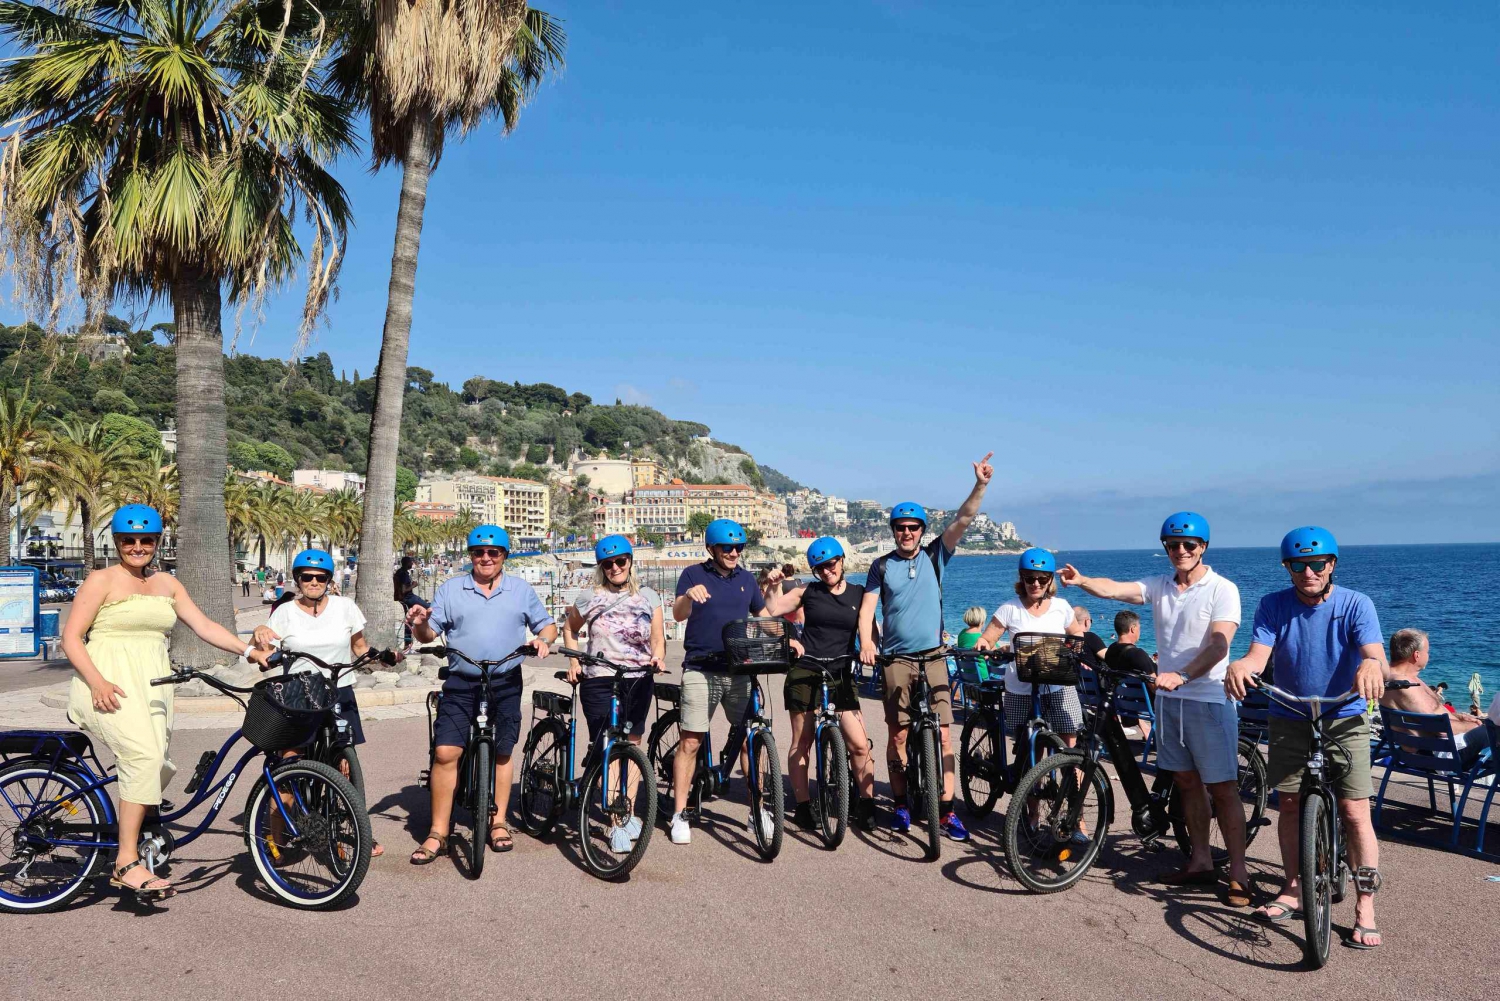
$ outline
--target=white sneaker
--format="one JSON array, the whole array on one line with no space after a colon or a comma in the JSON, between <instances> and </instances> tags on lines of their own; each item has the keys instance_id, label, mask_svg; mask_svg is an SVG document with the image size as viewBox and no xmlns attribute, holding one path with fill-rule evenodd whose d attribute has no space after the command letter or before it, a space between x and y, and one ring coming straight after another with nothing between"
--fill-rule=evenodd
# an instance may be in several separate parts
<instances>
[{"instance_id":1,"label":"white sneaker","mask_svg":"<svg viewBox=\"0 0 1500 1001\"><path fill-rule=\"evenodd\" d=\"M609 840L611 851L617 854L624 854L629 852L631 847L631 839L625 827L621 826L611 827L609 834Z\"/></svg>"},{"instance_id":2,"label":"white sneaker","mask_svg":"<svg viewBox=\"0 0 1500 1001\"><path fill-rule=\"evenodd\" d=\"M763 809L760 812L760 822L761 826L762 840L768 843L774 839L775 827L774 821L770 811Z\"/></svg>"},{"instance_id":3,"label":"white sneaker","mask_svg":"<svg viewBox=\"0 0 1500 1001\"><path fill-rule=\"evenodd\" d=\"M670 830L670 839L673 844L689 844L691 839L691 830L687 821L680 812L673 815Z\"/></svg>"},{"instance_id":4,"label":"white sneaker","mask_svg":"<svg viewBox=\"0 0 1500 1001\"><path fill-rule=\"evenodd\" d=\"M642 832L642 821L637 816L631 816L623 828L632 842L638 840Z\"/></svg>"}]
</instances>

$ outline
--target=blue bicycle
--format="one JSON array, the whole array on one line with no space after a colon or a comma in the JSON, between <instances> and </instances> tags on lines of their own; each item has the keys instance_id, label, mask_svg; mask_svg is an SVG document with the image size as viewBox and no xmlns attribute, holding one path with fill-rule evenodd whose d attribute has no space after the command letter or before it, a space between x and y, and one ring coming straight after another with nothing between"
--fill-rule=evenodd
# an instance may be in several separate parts
<instances>
[{"instance_id":1,"label":"blue bicycle","mask_svg":"<svg viewBox=\"0 0 1500 1001\"><path fill-rule=\"evenodd\" d=\"M809 664L819 669L820 698L816 712L814 743L816 768L810 777L815 781L820 810L820 835L826 847L832 851L840 845L848 830L850 803L857 794L851 773L849 750L829 691L850 668L853 657L819 658L803 655L797 659L798 665Z\"/></svg>"},{"instance_id":2,"label":"blue bicycle","mask_svg":"<svg viewBox=\"0 0 1500 1001\"><path fill-rule=\"evenodd\" d=\"M576 778L577 683L570 696L543 690L533 691L534 719L525 747L520 778L520 815L523 828L536 837L546 837L566 809L576 806L580 854L585 867L599 879L622 880L644 857L654 825L657 811L656 779L644 750L628 740L629 728L620 724L621 689L627 672L642 670L639 666L618 664L578 650L562 647L554 651L585 665L597 665L614 671L609 725L603 734L596 734L584 761L582 779ZM554 673L559 680L568 680L567 672Z\"/></svg>"},{"instance_id":3,"label":"blue bicycle","mask_svg":"<svg viewBox=\"0 0 1500 1001\"><path fill-rule=\"evenodd\" d=\"M1042 712L1040 685L1032 685L1030 717L1010 735L1014 742L1014 766L1007 753L1003 703L1003 679L991 678L980 683L971 693L976 707L966 716L960 739L959 766L960 786L968 812L975 817L988 816L1001 795L1012 791L1020 777L1044 757L1067 748L1062 738L1052 731ZM1010 651L952 651L955 660L976 665L982 660L992 665L1007 663L1015 658L1014 648ZM1031 645L1036 634L1018 634L1014 642L1024 648Z\"/></svg>"},{"instance_id":4,"label":"blue bicycle","mask_svg":"<svg viewBox=\"0 0 1500 1001\"><path fill-rule=\"evenodd\" d=\"M322 724L336 692L320 675L284 675L244 689L189 669L152 681L153 685L179 684L196 678L231 696L250 695L244 724L223 743L209 768L198 770L186 790L192 797L185 807L146 818L138 848L144 866L154 874L167 864L176 850L200 837L217 817L242 771L259 756L260 774L247 800L244 834L256 872L279 901L299 909L324 910L338 906L358 890L368 868L373 837L362 797L336 769L315 760L281 758L280 752L304 744ZM0 733L0 754L7 762L0 770L0 912L37 913L61 909L107 872L111 855L118 847L118 821L107 787L118 778L102 766L86 733L48 730ZM194 829L179 838L169 826L211 798L210 809ZM218 773L242 738L252 744L219 780ZM135 894L143 904L162 899L156 890Z\"/></svg>"}]
</instances>

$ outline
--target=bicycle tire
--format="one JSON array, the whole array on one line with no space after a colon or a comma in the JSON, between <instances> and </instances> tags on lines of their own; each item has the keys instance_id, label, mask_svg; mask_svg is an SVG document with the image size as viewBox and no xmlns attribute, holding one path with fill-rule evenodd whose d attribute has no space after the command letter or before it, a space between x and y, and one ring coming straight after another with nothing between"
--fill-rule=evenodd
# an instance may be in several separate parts
<instances>
[{"instance_id":1,"label":"bicycle tire","mask_svg":"<svg viewBox=\"0 0 1500 1001\"><path fill-rule=\"evenodd\" d=\"M551 832L562 809L562 748L566 733L563 725L554 717L547 717L531 729L525 745L520 780L520 820L522 828L533 837L543 838Z\"/></svg>"},{"instance_id":2,"label":"bicycle tire","mask_svg":"<svg viewBox=\"0 0 1500 1001\"><path fill-rule=\"evenodd\" d=\"M973 817L982 818L991 813L1003 789L1005 768L1002 750L1003 746L985 713L969 713L961 731L960 771L961 789L967 810Z\"/></svg>"},{"instance_id":3,"label":"bicycle tire","mask_svg":"<svg viewBox=\"0 0 1500 1001\"><path fill-rule=\"evenodd\" d=\"M757 727L748 734L754 780L747 779L750 804L750 825L754 841L761 856L768 861L775 859L781 850L784 831L782 775L775 740L769 729ZM759 816L764 809L772 818L772 835L768 840Z\"/></svg>"},{"instance_id":4,"label":"bicycle tire","mask_svg":"<svg viewBox=\"0 0 1500 1001\"><path fill-rule=\"evenodd\" d=\"M470 750L472 757L470 772L472 799L472 835L468 842L468 852L469 878L477 880L482 875L488 846L492 804L492 784L494 775L493 748L488 739L480 739Z\"/></svg>"},{"instance_id":5,"label":"bicycle tire","mask_svg":"<svg viewBox=\"0 0 1500 1001\"><path fill-rule=\"evenodd\" d=\"M338 906L358 890L368 870L373 837L363 798L337 769L323 762L295 759L271 768L278 792L291 795L293 803L283 806L262 774L248 796L245 814L245 838L253 864L262 881L282 903L304 910L327 910ZM334 879L308 874L308 880L322 886L304 890L293 885L288 878L297 862L316 861L320 853L327 853L326 869L335 875ZM281 815L282 808L288 810L300 833L284 845L276 843L277 836L285 839L285 827L277 832L270 818Z\"/></svg>"},{"instance_id":6,"label":"bicycle tire","mask_svg":"<svg viewBox=\"0 0 1500 1001\"><path fill-rule=\"evenodd\" d=\"M837 724L819 728L817 735L817 742L820 767L815 777L821 812L820 834L826 847L831 850L838 849L848 830L850 802L849 791L849 757L844 737Z\"/></svg>"},{"instance_id":7,"label":"bicycle tire","mask_svg":"<svg viewBox=\"0 0 1500 1001\"><path fill-rule=\"evenodd\" d=\"M942 791L941 780L942 772L939 764L936 734L934 730L923 728L918 735L916 752L918 757L914 776L920 788L921 812L924 816L927 830L924 857L926 861L937 861L941 853L941 809ZM907 753L913 753L910 747Z\"/></svg>"},{"instance_id":8,"label":"bicycle tire","mask_svg":"<svg viewBox=\"0 0 1500 1001\"><path fill-rule=\"evenodd\" d=\"M1347 847L1348 843L1344 835L1342 816L1335 813L1335 827L1337 835L1336 841L1340 849L1331 890L1331 899L1334 904L1342 903L1346 895L1348 882L1350 878L1350 868L1347 862Z\"/></svg>"},{"instance_id":9,"label":"bicycle tire","mask_svg":"<svg viewBox=\"0 0 1500 1001\"><path fill-rule=\"evenodd\" d=\"M1078 751L1069 751L1044 757L1018 781L1006 814L1005 841L1007 861L1012 872L1029 891L1043 895L1069 889L1085 876L1098 857L1108 834L1110 788L1102 767ZM1094 832L1085 845L1071 841L1073 832L1087 826ZM1037 825L1030 825L1028 803L1034 797L1039 800ZM1091 789L1096 805L1090 809L1087 801Z\"/></svg>"},{"instance_id":10,"label":"bicycle tire","mask_svg":"<svg viewBox=\"0 0 1500 1001\"><path fill-rule=\"evenodd\" d=\"M654 723L647 738L647 748L648 758L659 783L659 795L671 798L673 778L672 759L680 740L680 711L675 708L660 714Z\"/></svg>"},{"instance_id":11,"label":"bicycle tire","mask_svg":"<svg viewBox=\"0 0 1500 1001\"><path fill-rule=\"evenodd\" d=\"M15 892L11 887L10 871L18 866L11 852L22 820L15 814L15 804L37 802L43 796L49 796L48 786L55 784L58 788L57 797L69 790L74 794L68 800L80 803L87 812L88 823L92 826L95 840L102 840L108 814L94 792L87 792L88 781L68 768L52 769L50 761L20 760L0 770L0 791L28 782L42 791L36 795L8 792L0 798L0 843L5 847L0 859L0 912L17 913L43 913L60 909L73 900L90 885L90 878L106 854L102 847L67 850L78 855L76 859L57 861L57 887L54 891L40 894ZM34 861L25 869L28 877L35 865ZM77 823L69 813L69 823Z\"/></svg>"},{"instance_id":12,"label":"bicycle tire","mask_svg":"<svg viewBox=\"0 0 1500 1001\"><path fill-rule=\"evenodd\" d=\"M1252 843L1261 826L1261 821L1264 816L1268 795L1265 765L1258 751L1250 742L1242 740L1238 742L1238 788L1241 803L1247 808L1244 825L1246 849ZM1183 855L1192 856L1192 844L1182 807L1179 788L1174 780L1170 791L1167 806L1173 834ZM1228 858L1227 846L1222 837L1222 830L1217 823L1217 813L1211 803L1210 849L1215 866L1224 864Z\"/></svg>"},{"instance_id":13,"label":"bicycle tire","mask_svg":"<svg viewBox=\"0 0 1500 1001\"><path fill-rule=\"evenodd\" d=\"M350 746L336 749L330 751L327 763L344 775L362 798L366 795L365 782L361 764L355 747Z\"/></svg>"},{"instance_id":14,"label":"bicycle tire","mask_svg":"<svg viewBox=\"0 0 1500 1001\"><path fill-rule=\"evenodd\" d=\"M622 880L634 869L644 856L650 841L657 814L657 798L656 781L647 755L639 746L620 739L612 745L608 761L596 761L584 776L578 814L578 833L581 858L585 867L592 875L605 880ZM621 790L621 799L612 800L620 807L615 813L605 815L600 787L609 774L606 766L611 763L638 770L641 776L637 798L633 802ZM617 855L608 848L609 834L620 818L619 813L640 819L641 833L625 855ZM594 840L602 828L602 840Z\"/></svg>"},{"instance_id":15,"label":"bicycle tire","mask_svg":"<svg viewBox=\"0 0 1500 1001\"><path fill-rule=\"evenodd\" d=\"M1303 944L1304 960L1314 969L1322 968L1327 962L1331 938L1331 894L1336 861L1333 857L1331 822L1326 800L1316 792L1309 791L1302 798L1299 835L1299 862L1301 878L1301 900L1305 936Z\"/></svg>"}]
</instances>

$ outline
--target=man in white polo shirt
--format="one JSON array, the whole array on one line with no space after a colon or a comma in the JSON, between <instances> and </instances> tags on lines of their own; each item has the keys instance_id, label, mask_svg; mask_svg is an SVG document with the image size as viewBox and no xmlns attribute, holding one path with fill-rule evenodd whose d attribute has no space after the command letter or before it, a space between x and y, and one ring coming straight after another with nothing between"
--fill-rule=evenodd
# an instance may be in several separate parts
<instances>
[{"instance_id":1,"label":"man in white polo shirt","mask_svg":"<svg viewBox=\"0 0 1500 1001\"><path fill-rule=\"evenodd\" d=\"M1187 865L1161 880L1169 885L1216 885L1218 878L1209 849L1210 797L1229 853L1229 877L1226 903L1233 907L1250 907L1249 880L1245 860L1244 808L1239 794L1237 706L1227 698L1223 685L1231 642L1242 616L1238 588L1202 562L1210 534L1207 520L1195 512L1178 512L1163 522L1160 538L1175 572L1132 582L1086 577L1069 564L1059 574L1065 586L1076 585L1096 597L1152 606L1158 656L1156 727L1158 767L1175 772L1193 848Z\"/></svg>"}]
</instances>

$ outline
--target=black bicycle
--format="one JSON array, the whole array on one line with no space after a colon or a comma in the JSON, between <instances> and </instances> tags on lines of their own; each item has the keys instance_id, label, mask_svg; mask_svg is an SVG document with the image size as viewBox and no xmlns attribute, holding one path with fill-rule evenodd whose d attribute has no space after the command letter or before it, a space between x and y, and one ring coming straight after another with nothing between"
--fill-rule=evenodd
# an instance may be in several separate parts
<instances>
[{"instance_id":1,"label":"black bicycle","mask_svg":"<svg viewBox=\"0 0 1500 1001\"><path fill-rule=\"evenodd\" d=\"M475 660L453 646L432 645L418 649L416 653L438 656L453 655L479 669L481 674L477 709L458 766L458 782L454 797L455 805L461 805L471 814L473 835L468 841L468 862L470 877L476 879L482 874L488 840L488 831L495 809L495 748L496 726L489 713L492 690L492 671L502 665L515 665L516 659L536 653L535 647L526 643L503 658L492 660ZM443 695L439 689L429 694L427 701L429 728L429 767L420 773L420 784L425 788L429 783L436 752L436 719ZM445 667L439 671L439 679L448 678L449 668Z\"/></svg>"},{"instance_id":2,"label":"black bicycle","mask_svg":"<svg viewBox=\"0 0 1500 1001\"><path fill-rule=\"evenodd\" d=\"M923 653L879 656L876 661L882 668L897 660L913 662L917 667L911 684L910 721L907 725L905 776L907 802L914 818L921 817L926 828L924 859L935 862L941 854L941 809L943 769L941 757L940 718L931 705L931 687L926 675L926 665L934 661L946 661L950 651L943 646Z\"/></svg>"},{"instance_id":3,"label":"black bicycle","mask_svg":"<svg viewBox=\"0 0 1500 1001\"><path fill-rule=\"evenodd\" d=\"M591 734L591 744L583 762L581 779L575 779L578 686L573 682L571 697L544 690L533 691L534 719L525 746L520 777L521 824L532 836L545 837L565 810L576 806L580 854L586 868L601 879L623 880L645 855L657 814L656 780L645 752L629 740L629 724L620 725L621 688L627 673L643 670L637 665L623 665L574 649L559 647L555 651L584 665L596 665L614 671L610 720L603 734ZM554 673L559 680L568 681L567 671Z\"/></svg>"},{"instance_id":4,"label":"black bicycle","mask_svg":"<svg viewBox=\"0 0 1500 1001\"><path fill-rule=\"evenodd\" d=\"M978 819L988 815L1001 795L1011 793L1021 775L1044 757L1067 748L1061 736L1052 731L1042 712L1040 686L1032 685L1030 718L1013 733L1013 755L1007 757L1003 699L1003 679L992 678L971 686L972 707L966 715L960 738L959 767L960 785L967 811ZM1015 658L1014 649L1026 647L1032 634L1023 633L1014 637L1012 651L953 651L952 656L960 662L984 660L993 665L1007 663Z\"/></svg>"},{"instance_id":5,"label":"black bicycle","mask_svg":"<svg viewBox=\"0 0 1500 1001\"><path fill-rule=\"evenodd\" d=\"M814 748L816 766L808 777L814 783L820 809L820 835L826 847L832 850L840 845L848 829L850 805L855 793L848 747L829 690L840 681L850 669L851 657L818 658L805 655L797 659L798 664L810 664L819 670L820 696L815 721Z\"/></svg>"}]
</instances>

